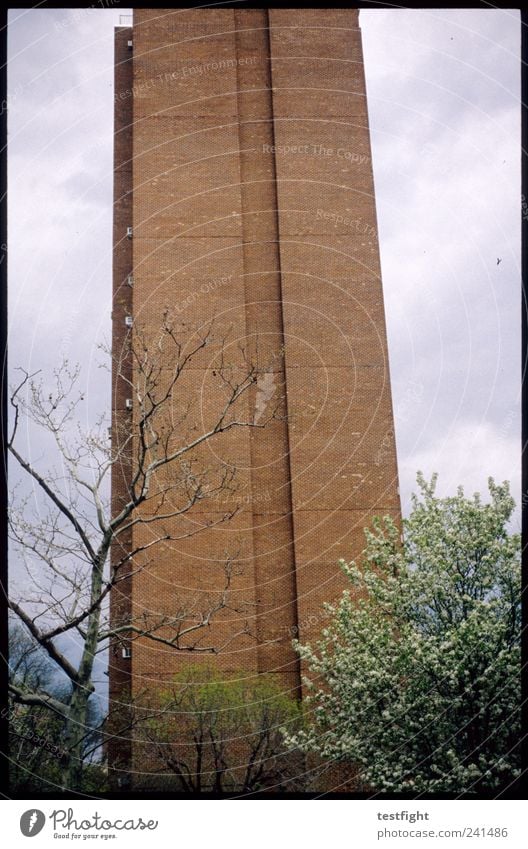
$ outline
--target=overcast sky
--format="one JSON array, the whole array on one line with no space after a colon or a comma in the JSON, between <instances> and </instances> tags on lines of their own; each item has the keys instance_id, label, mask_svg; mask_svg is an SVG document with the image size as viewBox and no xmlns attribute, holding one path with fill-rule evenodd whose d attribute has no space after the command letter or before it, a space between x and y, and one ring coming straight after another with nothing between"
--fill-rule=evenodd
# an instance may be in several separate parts
<instances>
[{"instance_id":1,"label":"overcast sky","mask_svg":"<svg viewBox=\"0 0 528 849\"><path fill-rule=\"evenodd\" d=\"M485 490L488 475L511 480L516 498L520 497L520 165L519 66L520 24L518 12L503 10L361 10L367 83L402 502L406 513L417 470L440 473L439 492L452 493L460 482L468 491ZM90 418L110 401L104 374L96 368L97 343L110 334L112 185L113 28L125 10L12 10L9 20L9 211L10 363L31 369L55 365L61 352L83 363L89 387L85 414Z\"/></svg>"}]
</instances>

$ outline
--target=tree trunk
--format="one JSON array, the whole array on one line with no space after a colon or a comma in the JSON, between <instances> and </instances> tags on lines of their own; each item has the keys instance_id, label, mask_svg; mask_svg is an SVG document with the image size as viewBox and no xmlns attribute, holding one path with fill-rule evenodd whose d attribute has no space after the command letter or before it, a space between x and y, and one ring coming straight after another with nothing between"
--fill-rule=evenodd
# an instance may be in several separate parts
<instances>
[{"instance_id":1,"label":"tree trunk","mask_svg":"<svg viewBox=\"0 0 528 849\"><path fill-rule=\"evenodd\" d=\"M66 726L66 747L68 754L68 759L64 775L63 783L64 789L73 790L80 790L82 786L83 760L83 748L87 730L88 701L91 693L87 688L77 686L72 696Z\"/></svg>"},{"instance_id":2,"label":"tree trunk","mask_svg":"<svg viewBox=\"0 0 528 849\"><path fill-rule=\"evenodd\" d=\"M78 679L73 685L73 691L69 708L66 731L68 754L68 763L65 774L64 785L67 790L81 790L82 786L83 760L83 750L88 730L88 703L90 696L94 690L94 686L91 680L99 630L101 610L98 604L88 619L86 635L84 641L83 652L78 669ZM102 583L102 565L104 557L94 563L92 570L91 599L92 603L100 599Z\"/></svg>"}]
</instances>

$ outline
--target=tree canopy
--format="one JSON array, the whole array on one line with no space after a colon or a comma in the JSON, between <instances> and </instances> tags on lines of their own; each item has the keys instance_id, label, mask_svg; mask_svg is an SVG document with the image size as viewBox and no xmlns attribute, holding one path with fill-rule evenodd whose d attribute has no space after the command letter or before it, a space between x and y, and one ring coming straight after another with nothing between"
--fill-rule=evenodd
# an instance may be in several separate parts
<instances>
[{"instance_id":1,"label":"tree canopy","mask_svg":"<svg viewBox=\"0 0 528 849\"><path fill-rule=\"evenodd\" d=\"M483 503L478 493L468 499L460 486L455 497L436 497L436 474L429 483L418 473L419 494L413 496L411 514L403 523L403 534L391 518L377 519L366 533L366 547L360 562L340 563L351 585L336 605L326 605L330 622L315 646L295 644L308 669L307 728L287 739L301 748L338 761L355 762L364 783L378 791L474 793L507 789L520 774L520 677L521 597L520 536L507 531L515 505L507 482L499 485L489 478L490 503Z\"/></svg>"},{"instance_id":2,"label":"tree canopy","mask_svg":"<svg viewBox=\"0 0 528 849\"><path fill-rule=\"evenodd\" d=\"M248 672L228 673L203 665L193 665L174 677L173 685L161 695L160 703L152 718L136 726L137 730L143 728L144 754L155 755L156 769L152 769L151 783L158 784L172 775L176 780L176 789L194 793L251 793L265 790L280 792L302 789L304 780L303 758L299 750L285 745L281 729L285 727L291 732L297 731L301 718L299 703L268 675L248 676Z\"/></svg>"}]
</instances>

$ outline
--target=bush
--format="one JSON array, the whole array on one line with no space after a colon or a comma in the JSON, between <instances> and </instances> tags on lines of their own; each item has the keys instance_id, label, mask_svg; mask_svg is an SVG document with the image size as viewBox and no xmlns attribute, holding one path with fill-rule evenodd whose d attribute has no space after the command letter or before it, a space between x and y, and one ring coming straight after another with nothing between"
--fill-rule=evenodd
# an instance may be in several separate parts
<instances>
[{"instance_id":1,"label":"bush","mask_svg":"<svg viewBox=\"0 0 528 849\"><path fill-rule=\"evenodd\" d=\"M340 563L352 586L336 606L327 606L330 621L316 647L296 645L310 670L308 708L310 726L288 737L288 743L339 761L351 761L360 767L363 780L380 791L443 792L458 793L497 792L510 786L520 774L520 654L521 612L520 537L506 532L514 507L507 483L497 485L489 478L490 504L482 504L478 494L467 500L460 487L455 497L440 499L435 496L436 475L429 484L418 474L421 497L414 496L411 517L404 521L404 542L400 541L400 530L390 518L375 521L373 530L366 531L367 542L361 565Z\"/></svg>"}]
</instances>

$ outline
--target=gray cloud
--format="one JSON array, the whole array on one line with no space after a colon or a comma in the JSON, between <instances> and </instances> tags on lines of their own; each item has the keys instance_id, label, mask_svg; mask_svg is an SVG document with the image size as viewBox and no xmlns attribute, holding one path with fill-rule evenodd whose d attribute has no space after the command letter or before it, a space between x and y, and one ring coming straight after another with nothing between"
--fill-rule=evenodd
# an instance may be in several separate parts
<instances>
[{"instance_id":1,"label":"gray cloud","mask_svg":"<svg viewBox=\"0 0 528 849\"><path fill-rule=\"evenodd\" d=\"M513 479L519 495L519 289L520 237L518 200L519 172L519 13L493 10L362 10L360 16L364 42L381 248L403 502L406 507L416 469L438 470L447 489L459 483L482 490L488 473ZM51 367L60 351L86 364L87 417L108 404L109 386L94 366L98 342L110 333L113 73L113 27L126 10L46 10L12 10L9 21L10 355L12 365ZM422 385L421 398L412 397L412 382Z\"/></svg>"},{"instance_id":2,"label":"gray cloud","mask_svg":"<svg viewBox=\"0 0 528 849\"><path fill-rule=\"evenodd\" d=\"M520 234L519 13L493 10L361 10L360 21L363 33L402 500L407 511L417 469L440 472L440 490L448 494L461 482L469 492L485 489L488 474L513 480L516 498L520 498L519 317ZM9 211L10 366L50 369L62 352L85 366L86 422L109 405L109 382L96 366L98 342L110 336L113 113L113 28L123 11L12 10L9 19ZM28 434L27 450L39 456L45 443Z\"/></svg>"},{"instance_id":3,"label":"gray cloud","mask_svg":"<svg viewBox=\"0 0 528 849\"><path fill-rule=\"evenodd\" d=\"M486 489L487 475L511 479L517 499L520 494L520 309L520 212L518 200L520 176L519 14L507 10L361 11L360 15L364 44L392 378L403 508L407 510L416 470L440 472L440 490L451 491L461 482L469 491ZM405 402L410 380L424 386L419 403Z\"/></svg>"}]
</instances>

